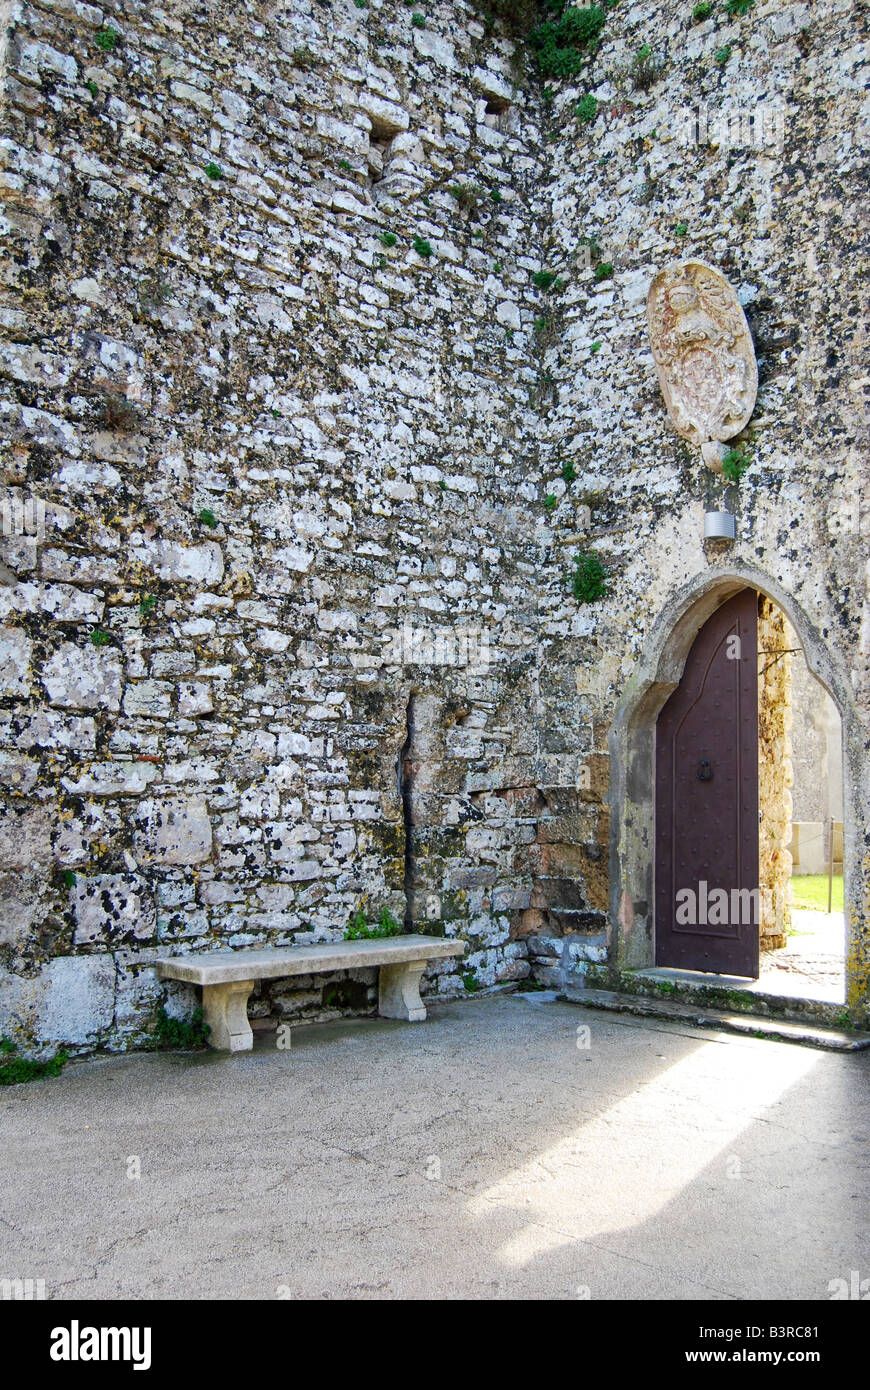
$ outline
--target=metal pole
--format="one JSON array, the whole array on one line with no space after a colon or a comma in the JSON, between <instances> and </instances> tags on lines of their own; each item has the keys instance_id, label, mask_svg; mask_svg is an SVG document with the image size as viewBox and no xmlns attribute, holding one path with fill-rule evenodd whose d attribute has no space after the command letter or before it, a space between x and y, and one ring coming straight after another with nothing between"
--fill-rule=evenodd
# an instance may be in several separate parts
<instances>
[{"instance_id":1,"label":"metal pole","mask_svg":"<svg viewBox=\"0 0 870 1390\"><path fill-rule=\"evenodd\" d=\"M829 837L829 863L828 886L828 904L827 911L830 916L832 907L832 884L833 872L834 850L834 818L830 816Z\"/></svg>"}]
</instances>

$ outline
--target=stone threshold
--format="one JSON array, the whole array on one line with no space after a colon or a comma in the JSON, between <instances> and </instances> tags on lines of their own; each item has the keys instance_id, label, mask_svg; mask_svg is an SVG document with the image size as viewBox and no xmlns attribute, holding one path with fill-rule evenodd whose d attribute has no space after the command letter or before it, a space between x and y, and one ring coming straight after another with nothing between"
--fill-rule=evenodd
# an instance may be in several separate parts
<instances>
[{"instance_id":1,"label":"stone threshold","mask_svg":"<svg viewBox=\"0 0 870 1390\"><path fill-rule=\"evenodd\" d=\"M715 1012L724 1015L747 1016L757 1028L761 1022L790 1022L813 1028L821 1028L857 1037L845 1003L772 991L749 979L658 967L636 970L621 970L589 964L583 981L566 981L566 997L572 998L596 990L663 1003L675 1003L688 1006L691 1011Z\"/></svg>"},{"instance_id":2,"label":"stone threshold","mask_svg":"<svg viewBox=\"0 0 870 1390\"><path fill-rule=\"evenodd\" d=\"M572 986L566 989L564 998L583 1007L602 1011L626 1013L639 1017L652 1018L761 1039L798 1044L830 1051L853 1052L870 1047L870 1034L814 1025L760 1015L727 1013L716 1009L703 1009L672 1000L656 999L604 990Z\"/></svg>"}]
</instances>

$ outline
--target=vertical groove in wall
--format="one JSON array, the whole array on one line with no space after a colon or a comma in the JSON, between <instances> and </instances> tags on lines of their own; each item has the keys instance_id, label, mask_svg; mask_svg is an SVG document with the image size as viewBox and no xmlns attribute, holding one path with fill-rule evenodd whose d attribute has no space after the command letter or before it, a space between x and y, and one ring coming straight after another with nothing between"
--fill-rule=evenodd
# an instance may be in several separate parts
<instances>
[{"instance_id":1,"label":"vertical groove in wall","mask_svg":"<svg viewBox=\"0 0 870 1390\"><path fill-rule=\"evenodd\" d=\"M409 930L413 928L413 901L415 862L412 806L413 784L413 765L411 761L414 735L416 694L412 692L409 697L406 715L406 737L398 759L398 786L402 809L405 839L404 854L405 927Z\"/></svg>"}]
</instances>

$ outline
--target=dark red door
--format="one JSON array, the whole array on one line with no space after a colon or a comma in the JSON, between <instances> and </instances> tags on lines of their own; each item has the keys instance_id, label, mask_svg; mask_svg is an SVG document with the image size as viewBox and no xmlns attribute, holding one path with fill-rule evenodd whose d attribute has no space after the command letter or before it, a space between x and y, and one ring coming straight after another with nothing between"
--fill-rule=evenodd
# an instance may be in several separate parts
<instances>
[{"instance_id":1,"label":"dark red door","mask_svg":"<svg viewBox=\"0 0 870 1390\"><path fill-rule=\"evenodd\" d=\"M745 589L720 607L699 632L689 654L681 681L659 714L656 732L656 865L655 920L656 965L756 978L759 970L758 794L757 593Z\"/></svg>"}]
</instances>

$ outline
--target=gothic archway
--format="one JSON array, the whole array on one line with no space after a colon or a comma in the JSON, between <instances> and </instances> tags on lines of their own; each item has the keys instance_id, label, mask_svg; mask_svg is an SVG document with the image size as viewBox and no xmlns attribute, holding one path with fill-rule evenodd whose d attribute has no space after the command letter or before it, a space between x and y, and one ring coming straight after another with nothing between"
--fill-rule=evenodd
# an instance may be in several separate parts
<instances>
[{"instance_id":1,"label":"gothic archway","mask_svg":"<svg viewBox=\"0 0 870 1390\"><path fill-rule=\"evenodd\" d=\"M842 726L846 935L846 999L853 1014L870 1017L870 940L862 877L864 820L860 773L864 757L863 740L847 673L838 655L829 648L806 613L774 579L752 565L709 568L675 591L654 622L637 669L618 706L609 735L611 773L610 920L611 925L610 964L618 968L647 968L654 963L655 763L655 730L658 714L680 680L689 650L702 626L721 604L747 586L764 594L780 607L800 640L809 669L830 694L839 712Z\"/></svg>"}]
</instances>

